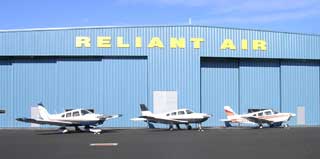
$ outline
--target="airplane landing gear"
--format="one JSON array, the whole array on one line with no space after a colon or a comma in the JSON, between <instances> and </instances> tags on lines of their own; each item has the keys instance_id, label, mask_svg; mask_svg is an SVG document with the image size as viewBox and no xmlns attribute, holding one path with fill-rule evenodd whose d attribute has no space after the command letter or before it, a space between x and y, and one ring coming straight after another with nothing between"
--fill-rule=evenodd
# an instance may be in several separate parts
<instances>
[{"instance_id":1,"label":"airplane landing gear","mask_svg":"<svg viewBox=\"0 0 320 159\"><path fill-rule=\"evenodd\" d=\"M199 130L197 131L203 132L204 131L200 122L198 125Z\"/></svg>"},{"instance_id":2,"label":"airplane landing gear","mask_svg":"<svg viewBox=\"0 0 320 159\"><path fill-rule=\"evenodd\" d=\"M102 130L100 129L94 128L90 128L89 131L94 133L95 134L101 134Z\"/></svg>"},{"instance_id":3,"label":"airplane landing gear","mask_svg":"<svg viewBox=\"0 0 320 159\"><path fill-rule=\"evenodd\" d=\"M263 127L262 123L261 125L260 123L259 128L262 129Z\"/></svg>"},{"instance_id":4,"label":"airplane landing gear","mask_svg":"<svg viewBox=\"0 0 320 159\"><path fill-rule=\"evenodd\" d=\"M177 129L180 130L181 129L179 125L180 124L176 124Z\"/></svg>"},{"instance_id":5,"label":"airplane landing gear","mask_svg":"<svg viewBox=\"0 0 320 159\"><path fill-rule=\"evenodd\" d=\"M60 127L59 130L62 131L60 132L64 134L68 132L68 129L65 127Z\"/></svg>"},{"instance_id":6,"label":"airplane landing gear","mask_svg":"<svg viewBox=\"0 0 320 159\"><path fill-rule=\"evenodd\" d=\"M170 125L169 128L170 131L173 131L173 125Z\"/></svg>"},{"instance_id":7,"label":"airplane landing gear","mask_svg":"<svg viewBox=\"0 0 320 159\"><path fill-rule=\"evenodd\" d=\"M81 129L77 126L75 126L75 131L77 132L81 132Z\"/></svg>"},{"instance_id":8,"label":"airplane landing gear","mask_svg":"<svg viewBox=\"0 0 320 159\"><path fill-rule=\"evenodd\" d=\"M188 130L192 130L192 126L188 124L187 123L187 128Z\"/></svg>"}]
</instances>

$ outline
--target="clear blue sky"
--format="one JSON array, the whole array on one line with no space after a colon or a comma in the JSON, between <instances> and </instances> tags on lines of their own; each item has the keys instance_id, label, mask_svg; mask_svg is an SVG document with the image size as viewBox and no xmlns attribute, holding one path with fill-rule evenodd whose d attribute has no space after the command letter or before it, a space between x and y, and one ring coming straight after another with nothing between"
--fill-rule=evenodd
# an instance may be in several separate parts
<instances>
[{"instance_id":1,"label":"clear blue sky","mask_svg":"<svg viewBox=\"0 0 320 159\"><path fill-rule=\"evenodd\" d=\"M320 34L320 0L228 0L132 0L38 0L0 0L0 30L10 29L33 28L63 27L86 26L129 26L136 25L181 25L188 24L188 19L192 18L192 24L229 27L271 30Z\"/></svg>"}]
</instances>

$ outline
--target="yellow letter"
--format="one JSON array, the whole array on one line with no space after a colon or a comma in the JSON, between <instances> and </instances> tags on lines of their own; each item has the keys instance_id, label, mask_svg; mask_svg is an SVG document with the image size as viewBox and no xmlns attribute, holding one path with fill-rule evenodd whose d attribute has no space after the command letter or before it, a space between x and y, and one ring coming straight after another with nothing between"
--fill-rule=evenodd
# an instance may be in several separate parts
<instances>
[{"instance_id":1,"label":"yellow letter","mask_svg":"<svg viewBox=\"0 0 320 159\"><path fill-rule=\"evenodd\" d=\"M76 37L76 47L78 48L82 48L84 46L86 48L90 48L91 46L90 37Z\"/></svg>"},{"instance_id":2,"label":"yellow letter","mask_svg":"<svg viewBox=\"0 0 320 159\"><path fill-rule=\"evenodd\" d=\"M241 49L244 50L248 50L248 40L246 39L242 39L241 44Z\"/></svg>"},{"instance_id":3,"label":"yellow letter","mask_svg":"<svg viewBox=\"0 0 320 159\"><path fill-rule=\"evenodd\" d=\"M262 40L253 40L253 50L257 50L266 51L267 50L267 46L266 41Z\"/></svg>"},{"instance_id":4,"label":"yellow letter","mask_svg":"<svg viewBox=\"0 0 320 159\"><path fill-rule=\"evenodd\" d=\"M236 47L231 39L225 39L222 44L220 49L223 50L229 49L234 50L236 50Z\"/></svg>"},{"instance_id":5,"label":"yellow letter","mask_svg":"<svg viewBox=\"0 0 320 159\"><path fill-rule=\"evenodd\" d=\"M170 48L178 48L176 47L181 48L185 48L185 38L178 38L180 39L174 38L170 38Z\"/></svg>"},{"instance_id":6,"label":"yellow letter","mask_svg":"<svg viewBox=\"0 0 320 159\"><path fill-rule=\"evenodd\" d=\"M135 47L137 48L141 48L142 46L142 38L140 37L136 37L135 40Z\"/></svg>"},{"instance_id":7,"label":"yellow letter","mask_svg":"<svg viewBox=\"0 0 320 159\"><path fill-rule=\"evenodd\" d=\"M152 37L152 39L151 39L149 44L148 47L148 48L152 48L156 47L163 48L164 47L162 42L160 38L158 37Z\"/></svg>"},{"instance_id":8,"label":"yellow letter","mask_svg":"<svg viewBox=\"0 0 320 159\"><path fill-rule=\"evenodd\" d=\"M131 46L129 44L125 44L123 41L123 37L117 37L117 47L120 48L128 48Z\"/></svg>"},{"instance_id":9,"label":"yellow letter","mask_svg":"<svg viewBox=\"0 0 320 159\"><path fill-rule=\"evenodd\" d=\"M204 39L202 38L191 38L190 41L193 42L194 48L195 49L199 49L201 45L201 42L204 42Z\"/></svg>"},{"instance_id":10,"label":"yellow letter","mask_svg":"<svg viewBox=\"0 0 320 159\"><path fill-rule=\"evenodd\" d=\"M97 39L97 47L100 48L110 48L111 46L111 37L103 36L98 36Z\"/></svg>"}]
</instances>

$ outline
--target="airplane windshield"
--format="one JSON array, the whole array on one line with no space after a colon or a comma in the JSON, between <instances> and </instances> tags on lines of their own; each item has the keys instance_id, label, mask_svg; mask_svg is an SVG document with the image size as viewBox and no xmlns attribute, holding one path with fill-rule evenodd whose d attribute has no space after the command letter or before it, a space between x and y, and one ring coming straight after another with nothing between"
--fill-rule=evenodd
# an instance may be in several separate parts
<instances>
[{"instance_id":1,"label":"airplane windshield","mask_svg":"<svg viewBox=\"0 0 320 159\"><path fill-rule=\"evenodd\" d=\"M188 114L191 114L194 113L190 110L186 110L187 115Z\"/></svg>"},{"instance_id":2,"label":"airplane windshield","mask_svg":"<svg viewBox=\"0 0 320 159\"><path fill-rule=\"evenodd\" d=\"M90 114L90 112L86 110L81 110L81 114L82 116L88 114Z\"/></svg>"},{"instance_id":3,"label":"airplane windshield","mask_svg":"<svg viewBox=\"0 0 320 159\"><path fill-rule=\"evenodd\" d=\"M273 112L273 114L278 114L278 112L274 110L272 110Z\"/></svg>"}]
</instances>

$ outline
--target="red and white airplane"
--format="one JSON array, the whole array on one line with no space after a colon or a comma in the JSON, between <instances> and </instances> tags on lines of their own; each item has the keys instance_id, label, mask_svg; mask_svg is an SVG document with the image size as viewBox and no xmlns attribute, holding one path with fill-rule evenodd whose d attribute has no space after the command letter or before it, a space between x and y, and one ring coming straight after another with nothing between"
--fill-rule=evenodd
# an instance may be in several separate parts
<instances>
[{"instance_id":1,"label":"red and white airplane","mask_svg":"<svg viewBox=\"0 0 320 159\"><path fill-rule=\"evenodd\" d=\"M258 124L259 128L263 128L263 124L268 124L270 128L271 127L280 127L284 122L284 127L288 127L288 125L286 122L290 120L292 116L293 117L297 115L296 114L290 113L280 113L271 109L267 109L250 113L246 114L242 114L240 115L235 113L230 106L226 106L225 105L224 110L227 116L227 119L221 119L221 121L225 122L227 128L231 126L230 122L231 123L237 123L254 124Z\"/></svg>"}]
</instances>

